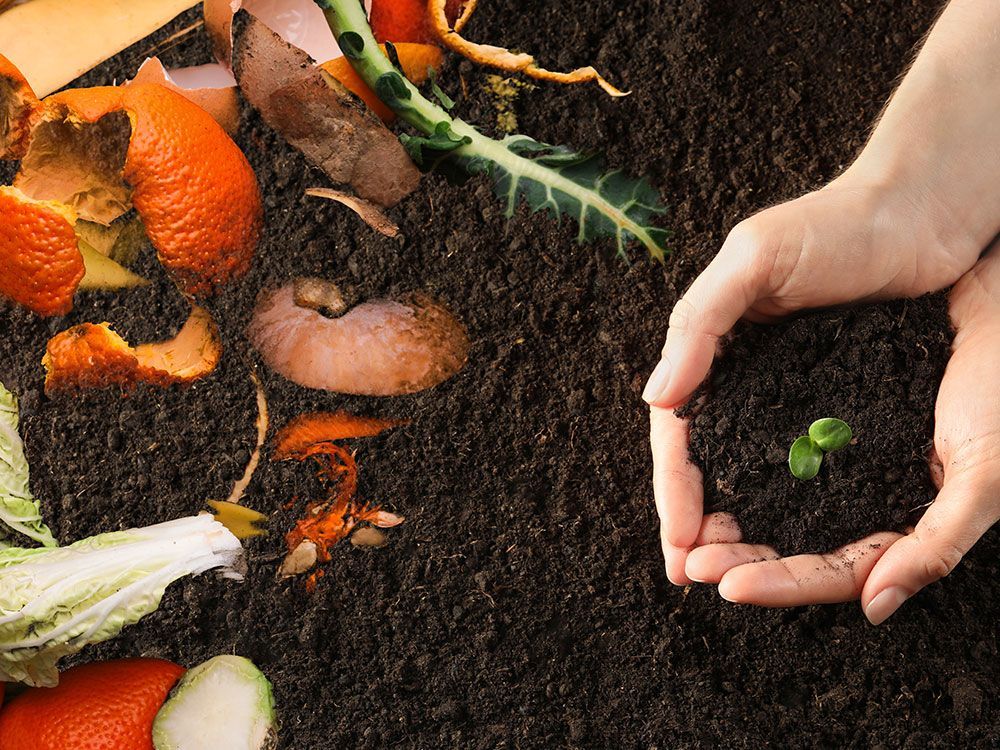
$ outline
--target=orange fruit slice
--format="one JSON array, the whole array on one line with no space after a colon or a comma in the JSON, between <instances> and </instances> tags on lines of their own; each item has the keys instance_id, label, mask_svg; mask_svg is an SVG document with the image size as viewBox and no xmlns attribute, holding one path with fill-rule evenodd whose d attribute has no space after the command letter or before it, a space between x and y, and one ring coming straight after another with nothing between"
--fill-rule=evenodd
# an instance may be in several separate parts
<instances>
[{"instance_id":1,"label":"orange fruit slice","mask_svg":"<svg viewBox=\"0 0 1000 750\"><path fill-rule=\"evenodd\" d=\"M69 207L59 203L32 200L15 188L0 186L0 216L4 217L0 225L0 293L44 316L68 314L73 304L73 296L85 272L83 259L79 250L74 226L76 219L75 213Z\"/></svg>"},{"instance_id":2,"label":"orange fruit slice","mask_svg":"<svg viewBox=\"0 0 1000 750\"><path fill-rule=\"evenodd\" d=\"M95 123L111 113L126 112L132 126L121 176L131 188L131 200L159 257L183 292L194 295L213 293L217 287L247 271L262 229L262 206L256 178L244 155L210 115L181 95L155 84L132 84L127 86L66 90L45 99L47 122ZM31 162L32 150L30 146L25 160ZM32 192L35 198L52 197Z\"/></svg>"},{"instance_id":3,"label":"orange fruit slice","mask_svg":"<svg viewBox=\"0 0 1000 750\"><path fill-rule=\"evenodd\" d=\"M173 687L186 670L165 660L138 658L86 664L69 669L62 674L59 685L54 688L32 688L10 701L0 715L0 746L5 750L95 750L114 748L121 750L153 750L152 725L156 715Z\"/></svg>"},{"instance_id":4,"label":"orange fruit slice","mask_svg":"<svg viewBox=\"0 0 1000 750\"><path fill-rule=\"evenodd\" d=\"M46 372L45 389L47 394L116 385L127 388L141 382L164 386L179 383L188 383L210 374L218 364L222 353L219 332L209 313L201 307L194 307L187 322L173 339L155 344L144 344L133 348L106 323L77 325L52 337L49 341L42 362Z\"/></svg>"},{"instance_id":5,"label":"orange fruit slice","mask_svg":"<svg viewBox=\"0 0 1000 750\"><path fill-rule=\"evenodd\" d=\"M320 67L345 87L364 101L368 107L387 123L393 122L395 118L394 112L384 104L356 72L346 57L339 57L324 63ZM443 61L443 52L433 44L402 42L394 45L404 72L409 80L416 85L424 83L428 76L428 68L438 69ZM385 44L381 48L385 53Z\"/></svg>"}]
</instances>

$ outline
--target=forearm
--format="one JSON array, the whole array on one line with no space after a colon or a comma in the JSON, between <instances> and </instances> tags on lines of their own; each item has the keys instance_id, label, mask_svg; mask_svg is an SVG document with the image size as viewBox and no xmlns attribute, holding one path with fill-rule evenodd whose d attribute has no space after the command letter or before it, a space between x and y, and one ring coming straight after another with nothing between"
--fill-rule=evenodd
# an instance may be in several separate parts
<instances>
[{"instance_id":1,"label":"forearm","mask_svg":"<svg viewBox=\"0 0 1000 750\"><path fill-rule=\"evenodd\" d=\"M864 150L844 177L865 182L901 183L910 187L911 199L927 211L942 212L941 222L968 233L968 246L981 250L1000 229L1000 17L1000 0L952 0L939 18L911 68L890 101Z\"/></svg>"}]
</instances>

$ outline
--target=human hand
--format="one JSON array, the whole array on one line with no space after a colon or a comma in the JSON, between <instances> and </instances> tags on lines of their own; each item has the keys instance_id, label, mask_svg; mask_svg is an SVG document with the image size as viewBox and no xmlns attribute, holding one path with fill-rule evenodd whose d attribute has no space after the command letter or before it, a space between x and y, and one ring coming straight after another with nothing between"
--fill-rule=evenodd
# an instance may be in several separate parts
<instances>
[{"instance_id":1,"label":"human hand","mask_svg":"<svg viewBox=\"0 0 1000 750\"><path fill-rule=\"evenodd\" d=\"M902 603L926 585L948 574L982 535L1000 518L1000 242L953 288L949 309L956 332L952 354L938 394L931 473L939 487L939 494L910 534L887 532L875 534L827 554L810 554L781 558L770 546L743 544L735 519L727 514L702 515L701 472L687 460L687 426L672 410L653 408L654 451L660 455L659 492L666 501L659 506L668 527L698 528L690 542L680 547L663 541L668 575L675 583L699 582L718 583L720 595L729 600L766 606L789 606L846 601L861 598L866 616L876 625L890 616Z\"/></svg>"}]
</instances>

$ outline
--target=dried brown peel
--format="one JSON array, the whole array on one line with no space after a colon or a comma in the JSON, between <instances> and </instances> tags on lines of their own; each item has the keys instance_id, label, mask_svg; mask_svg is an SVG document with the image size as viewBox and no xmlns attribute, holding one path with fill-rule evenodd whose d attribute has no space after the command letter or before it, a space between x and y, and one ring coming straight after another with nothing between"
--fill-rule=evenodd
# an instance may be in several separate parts
<instances>
[{"instance_id":1,"label":"dried brown peel","mask_svg":"<svg viewBox=\"0 0 1000 750\"><path fill-rule=\"evenodd\" d=\"M206 310L194 306L190 317L176 337L168 341L133 348L106 323L77 325L52 337L49 341L42 363L46 371L45 389L47 394L107 387L115 385L128 388L140 382L164 386L176 383L188 383L211 374L221 357L221 345L218 329Z\"/></svg>"},{"instance_id":2,"label":"dried brown peel","mask_svg":"<svg viewBox=\"0 0 1000 750\"><path fill-rule=\"evenodd\" d=\"M218 64L205 65L168 71L157 57L152 57L145 60L130 83L156 83L177 92L206 111L231 135L235 133L239 125L239 103L236 82L229 70Z\"/></svg>"},{"instance_id":3,"label":"dried brown peel","mask_svg":"<svg viewBox=\"0 0 1000 750\"><path fill-rule=\"evenodd\" d=\"M182 12L196 5L196 0L93 0L70 2L63 0L32 0L11 8L0 16L0 48L21 70L39 96L44 96L62 87L93 67L160 28Z\"/></svg>"},{"instance_id":4,"label":"dried brown peel","mask_svg":"<svg viewBox=\"0 0 1000 750\"><path fill-rule=\"evenodd\" d=\"M462 37L458 31L468 22L476 3L467 4L453 28L447 17L447 0L428 0L428 9L433 30L446 47L474 62L510 72L518 72L535 79L565 84L596 82L605 92L614 97L629 95L609 83L591 66L583 67L570 72L556 72L536 66L535 57L527 53L511 51L500 47L472 42Z\"/></svg>"},{"instance_id":5,"label":"dried brown peel","mask_svg":"<svg viewBox=\"0 0 1000 750\"><path fill-rule=\"evenodd\" d=\"M306 195L334 201L347 207L353 211L367 224L373 229L386 236L394 238L399 235L399 226L386 216L380 207L369 201L366 201L348 193L336 190L324 188L310 188L306 190Z\"/></svg>"},{"instance_id":6,"label":"dried brown peel","mask_svg":"<svg viewBox=\"0 0 1000 750\"><path fill-rule=\"evenodd\" d=\"M397 138L369 111L342 86L315 66L305 52L287 43L260 21L252 18L236 41L236 77L243 94L264 120L336 183L350 185L361 198L382 206L393 206L419 185L420 175Z\"/></svg>"}]
</instances>

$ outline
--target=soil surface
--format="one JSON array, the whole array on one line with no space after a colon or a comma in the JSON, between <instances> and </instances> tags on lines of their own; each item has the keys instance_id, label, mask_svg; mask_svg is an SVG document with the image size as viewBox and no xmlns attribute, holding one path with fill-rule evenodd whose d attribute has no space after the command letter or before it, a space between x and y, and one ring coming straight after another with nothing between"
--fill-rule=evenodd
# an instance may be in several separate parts
<instances>
[{"instance_id":1,"label":"soil surface","mask_svg":"<svg viewBox=\"0 0 1000 750\"><path fill-rule=\"evenodd\" d=\"M422 290L447 301L466 323L474 343L463 373L432 391L395 399L346 398L299 388L262 370L276 426L304 410L345 408L369 415L411 419L409 426L354 444L362 467L360 495L407 516L382 550L337 547L314 596L275 576L285 532L318 486L307 465L263 463L245 501L271 514L271 536L248 542L249 573L243 585L206 576L172 585L160 610L112 641L87 650L79 660L146 654L192 665L222 652L249 656L272 678L282 718L281 748L380 748L995 747L1000 673L995 625L1000 609L1000 544L990 532L952 576L915 597L883 627L869 627L856 604L775 611L726 604L711 587L674 588L665 579L651 494L647 415L639 394L659 352L670 306L741 217L830 179L852 158L935 13L935 3L803 2L524 2L482 2L469 36L534 51L556 68L592 63L633 95L614 101L594 89L541 86L520 96L514 107L522 131L549 142L607 148L609 164L649 176L669 203L674 252L663 267L635 251L626 265L605 244L577 248L572 227L521 214L509 223L482 181L454 188L433 177L392 213L406 235L396 242L375 234L341 206L303 196L305 188L329 183L247 110L239 136L264 187L268 230L251 275L211 303L224 331L226 355L216 374L189 389L139 389L127 397L110 390L75 399L46 399L39 362L48 336L74 322L107 320L132 342L164 337L181 325L186 305L151 259L140 270L156 278L155 286L115 296L82 293L69 318L46 322L9 307L0 308L0 379L21 395L32 486L62 541L198 512L207 498L225 497L254 444L254 396L247 369L258 363L243 334L257 290L301 274L335 277L367 297ZM497 116L481 70L452 61L441 79L465 117L489 126ZM154 45L146 40L85 77L89 84L127 78ZM196 33L158 46L168 66L208 61L205 38ZM948 333L935 302L911 307L913 336L939 344ZM916 447L930 439L925 411L912 404L934 388L912 385L888 397L913 413ZM815 413L802 404L802 415L773 426L780 443ZM845 313L857 346L876 346L856 313ZM159 40L198 19L192 12L158 35ZM770 337L750 333L750 341L774 351Z\"/></svg>"},{"instance_id":2,"label":"soil surface","mask_svg":"<svg viewBox=\"0 0 1000 750\"><path fill-rule=\"evenodd\" d=\"M775 326L748 326L733 338L702 394L704 404L691 424L691 454L704 473L706 509L735 513L747 542L772 544L782 553L825 552L878 531L901 530L914 523L935 494L928 467L935 396L950 353L950 338L946 295L941 294L915 301L906 300L808 316ZM832 416L846 421L854 433L851 445L825 456L819 475L809 482L796 479L789 470L789 447L816 419Z\"/></svg>"}]
</instances>

